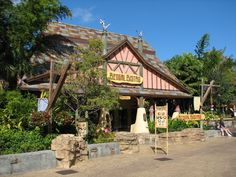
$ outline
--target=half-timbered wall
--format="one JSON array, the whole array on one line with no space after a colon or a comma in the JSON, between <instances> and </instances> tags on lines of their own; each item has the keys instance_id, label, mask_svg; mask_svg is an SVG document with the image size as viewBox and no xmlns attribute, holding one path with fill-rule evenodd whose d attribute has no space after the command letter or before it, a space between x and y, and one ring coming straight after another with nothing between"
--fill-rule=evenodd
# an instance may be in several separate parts
<instances>
[{"instance_id":1,"label":"half-timbered wall","mask_svg":"<svg viewBox=\"0 0 236 177\"><path fill-rule=\"evenodd\" d=\"M151 69L137 57L134 52L132 52L128 46L123 46L117 51L113 53L110 57L107 62L107 72L111 71L119 73L128 74L135 74L143 77L143 83L139 85L134 85L128 84L122 83L124 84L110 83L110 84L115 87L139 88L141 87L144 89L166 90L178 90L176 86L152 69Z\"/></svg>"},{"instance_id":2,"label":"half-timbered wall","mask_svg":"<svg viewBox=\"0 0 236 177\"><path fill-rule=\"evenodd\" d=\"M143 87L146 88L151 89L168 90L178 90L175 86L159 74L156 72L147 68L148 67L144 67L143 72L144 81L143 82Z\"/></svg>"},{"instance_id":3,"label":"half-timbered wall","mask_svg":"<svg viewBox=\"0 0 236 177\"><path fill-rule=\"evenodd\" d=\"M126 74L133 74L138 75L140 76L142 64L140 63L138 59L131 50L127 47L122 47L124 48L121 48L111 56L111 57L108 61L107 66L107 70L108 72L111 71ZM112 83L113 86L126 87L140 87L140 85L121 84Z\"/></svg>"}]
</instances>

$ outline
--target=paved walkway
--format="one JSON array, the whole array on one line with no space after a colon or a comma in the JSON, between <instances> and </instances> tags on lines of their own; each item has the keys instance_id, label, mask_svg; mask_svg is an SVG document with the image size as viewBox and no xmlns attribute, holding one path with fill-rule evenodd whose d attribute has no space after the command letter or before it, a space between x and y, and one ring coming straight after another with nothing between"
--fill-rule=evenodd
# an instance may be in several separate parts
<instances>
[{"instance_id":1,"label":"paved walkway","mask_svg":"<svg viewBox=\"0 0 236 177\"><path fill-rule=\"evenodd\" d=\"M53 169L22 174L16 174L11 177L60 177L64 176L73 177L144 177L236 177L236 137L220 137L210 139L205 142L201 142L192 144L176 145L170 146L169 152L168 156L161 154L155 155L146 149L142 153L126 155L125 154L106 157L91 160L81 163L78 167L74 167L66 171L62 169ZM64 172L75 172L73 173L64 175L58 173L62 173Z\"/></svg>"}]
</instances>

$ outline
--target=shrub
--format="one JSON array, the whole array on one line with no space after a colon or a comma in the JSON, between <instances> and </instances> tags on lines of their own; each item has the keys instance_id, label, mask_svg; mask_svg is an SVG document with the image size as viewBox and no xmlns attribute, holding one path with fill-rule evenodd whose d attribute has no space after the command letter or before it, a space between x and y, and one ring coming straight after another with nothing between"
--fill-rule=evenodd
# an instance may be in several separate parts
<instances>
[{"instance_id":1,"label":"shrub","mask_svg":"<svg viewBox=\"0 0 236 177\"><path fill-rule=\"evenodd\" d=\"M205 120L208 120L219 119L219 115L215 114L211 113L213 112L207 111L209 112L204 112L205 118Z\"/></svg>"},{"instance_id":2,"label":"shrub","mask_svg":"<svg viewBox=\"0 0 236 177\"><path fill-rule=\"evenodd\" d=\"M32 121L34 125L42 127L48 124L50 120L50 114L47 112L33 112L32 115Z\"/></svg>"},{"instance_id":3,"label":"shrub","mask_svg":"<svg viewBox=\"0 0 236 177\"><path fill-rule=\"evenodd\" d=\"M52 139L56 137L56 135L50 134L46 136L42 136L38 130L30 131L24 131L13 129L9 129L4 127L0 127L0 155L5 154L9 154L20 153L37 151L42 150L50 149L50 147Z\"/></svg>"},{"instance_id":4,"label":"shrub","mask_svg":"<svg viewBox=\"0 0 236 177\"><path fill-rule=\"evenodd\" d=\"M153 121L148 121L148 126L150 134L151 133L155 133L155 122Z\"/></svg>"},{"instance_id":5,"label":"shrub","mask_svg":"<svg viewBox=\"0 0 236 177\"><path fill-rule=\"evenodd\" d=\"M168 122L168 131L171 132L176 131L180 131L187 128L198 128L200 125L199 121L185 121L177 119L169 119ZM154 133L155 131L155 125L154 121L152 122L149 121L148 124L150 133ZM157 131L157 133L162 133L166 131L166 130L162 128L158 128Z\"/></svg>"},{"instance_id":6,"label":"shrub","mask_svg":"<svg viewBox=\"0 0 236 177\"><path fill-rule=\"evenodd\" d=\"M100 143L113 142L115 137L115 133L113 132L100 131L96 134L98 135L93 139L93 143L98 144L96 143Z\"/></svg>"},{"instance_id":7,"label":"shrub","mask_svg":"<svg viewBox=\"0 0 236 177\"><path fill-rule=\"evenodd\" d=\"M72 114L73 113L71 113L67 111L61 111L57 113L56 114L53 120L54 120L55 123L60 126L65 125L69 125L74 124L75 120L75 119Z\"/></svg>"},{"instance_id":8,"label":"shrub","mask_svg":"<svg viewBox=\"0 0 236 177\"><path fill-rule=\"evenodd\" d=\"M31 125L31 115L32 111L36 109L37 105L35 96L29 94L23 95L18 91L2 91L4 92L0 92L0 124L9 127L9 128L26 129L32 128Z\"/></svg>"},{"instance_id":9,"label":"shrub","mask_svg":"<svg viewBox=\"0 0 236 177\"><path fill-rule=\"evenodd\" d=\"M89 129L88 133L86 137L86 141L90 144L96 143L95 144L99 143L103 143L110 142L114 141L115 135L115 133L113 132L108 128L99 127L94 124L90 119L88 122L88 129Z\"/></svg>"}]
</instances>

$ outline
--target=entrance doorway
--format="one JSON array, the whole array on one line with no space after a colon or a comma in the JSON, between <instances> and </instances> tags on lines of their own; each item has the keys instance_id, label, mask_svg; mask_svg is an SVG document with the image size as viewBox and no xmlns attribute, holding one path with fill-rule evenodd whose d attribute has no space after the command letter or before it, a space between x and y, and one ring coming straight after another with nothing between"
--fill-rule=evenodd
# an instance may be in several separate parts
<instances>
[{"instance_id":1,"label":"entrance doorway","mask_svg":"<svg viewBox=\"0 0 236 177\"><path fill-rule=\"evenodd\" d=\"M134 124L136 119L137 106L137 102L136 98L132 97L131 98L130 100L120 100L119 103L120 101L119 109L113 110L110 113L110 114L112 118L112 130L115 131L130 131L130 128L131 124Z\"/></svg>"}]
</instances>

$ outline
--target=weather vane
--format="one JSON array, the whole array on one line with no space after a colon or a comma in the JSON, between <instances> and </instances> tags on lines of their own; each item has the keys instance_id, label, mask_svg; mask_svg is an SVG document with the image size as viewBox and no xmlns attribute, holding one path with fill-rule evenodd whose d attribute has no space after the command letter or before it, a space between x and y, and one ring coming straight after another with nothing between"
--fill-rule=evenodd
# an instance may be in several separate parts
<instances>
[{"instance_id":1,"label":"weather vane","mask_svg":"<svg viewBox=\"0 0 236 177\"><path fill-rule=\"evenodd\" d=\"M137 34L138 34L138 38L141 39L142 39L143 35L143 32L141 30L140 32L136 30Z\"/></svg>"},{"instance_id":2,"label":"weather vane","mask_svg":"<svg viewBox=\"0 0 236 177\"><path fill-rule=\"evenodd\" d=\"M100 19L100 24L102 25L103 31L107 31L107 30L110 25L111 24L108 24L106 25L104 20Z\"/></svg>"}]
</instances>

